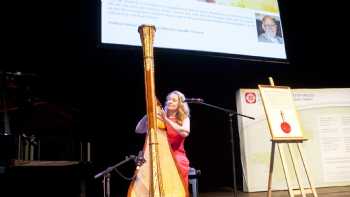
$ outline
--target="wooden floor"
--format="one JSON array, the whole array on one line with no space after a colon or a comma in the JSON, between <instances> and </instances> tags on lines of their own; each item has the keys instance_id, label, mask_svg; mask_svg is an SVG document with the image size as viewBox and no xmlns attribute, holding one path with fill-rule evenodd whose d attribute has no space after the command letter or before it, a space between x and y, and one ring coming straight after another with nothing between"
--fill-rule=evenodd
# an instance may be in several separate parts
<instances>
[{"instance_id":1,"label":"wooden floor","mask_svg":"<svg viewBox=\"0 0 350 197\"><path fill-rule=\"evenodd\" d=\"M319 197L350 197L350 186L345 186L347 187L336 187L320 188L316 188L317 193ZM234 193L232 192L207 192L203 193L200 193L198 197L234 197ZM266 192L259 192L247 193L239 191L238 193L238 197L266 197ZM288 191L275 191L272 193L272 197L289 197ZM311 194L307 194L307 196L314 196ZM300 195L294 195L297 196L302 196Z\"/></svg>"}]
</instances>

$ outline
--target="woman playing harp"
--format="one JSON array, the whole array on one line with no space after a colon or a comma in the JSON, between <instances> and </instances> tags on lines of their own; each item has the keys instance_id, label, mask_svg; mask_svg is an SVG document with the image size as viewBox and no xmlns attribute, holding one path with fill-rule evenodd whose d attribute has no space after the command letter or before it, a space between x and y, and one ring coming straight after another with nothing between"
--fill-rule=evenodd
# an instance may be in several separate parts
<instances>
[{"instance_id":1,"label":"woman playing harp","mask_svg":"<svg viewBox=\"0 0 350 197\"><path fill-rule=\"evenodd\" d=\"M165 110L158 111L158 117L163 120L166 124L166 129L168 140L171 146L172 151L175 159L180 169L182 177L185 183L186 187L188 186L188 177L189 163L184 146L185 139L190 133L190 126L189 109L188 104L184 102L185 98L184 94L178 91L173 91L168 94L165 105ZM144 116L138 123L135 130L136 133L147 133L147 116Z\"/></svg>"}]
</instances>

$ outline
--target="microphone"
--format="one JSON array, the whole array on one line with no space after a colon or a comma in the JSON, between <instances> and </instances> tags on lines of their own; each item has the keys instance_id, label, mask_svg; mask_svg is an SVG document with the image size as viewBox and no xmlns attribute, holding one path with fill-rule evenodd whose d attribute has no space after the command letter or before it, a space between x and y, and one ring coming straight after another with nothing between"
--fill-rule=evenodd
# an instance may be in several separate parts
<instances>
[{"instance_id":1,"label":"microphone","mask_svg":"<svg viewBox=\"0 0 350 197\"><path fill-rule=\"evenodd\" d=\"M189 103L199 103L204 102L204 100L200 98L187 98L183 101Z\"/></svg>"}]
</instances>

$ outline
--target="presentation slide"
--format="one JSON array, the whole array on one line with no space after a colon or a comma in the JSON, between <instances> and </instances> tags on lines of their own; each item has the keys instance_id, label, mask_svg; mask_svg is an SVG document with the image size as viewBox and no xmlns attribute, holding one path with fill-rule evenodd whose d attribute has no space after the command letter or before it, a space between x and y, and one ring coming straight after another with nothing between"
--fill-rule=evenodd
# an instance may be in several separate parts
<instances>
[{"instance_id":1,"label":"presentation slide","mask_svg":"<svg viewBox=\"0 0 350 197\"><path fill-rule=\"evenodd\" d=\"M308 140L302 143L305 158L312 176L314 186L319 187L339 186L350 185L350 88L332 88L328 89L292 89L293 99L295 103L304 136ZM236 95L236 100L238 113L255 117L255 120L238 117L241 157L243 173L243 189L248 192L263 191L267 191L271 145L271 137L262 102L258 89L240 89ZM280 158L276 147L274 169L272 183L272 190L286 190L287 186ZM292 178L294 188L298 188L290 157L286 146L282 146L286 155L289 173ZM301 172L303 176L303 184L305 188L310 188L301 164L299 163ZM297 157L297 161L301 162L299 157ZM297 152L293 154L298 156Z\"/></svg>"},{"instance_id":2,"label":"presentation slide","mask_svg":"<svg viewBox=\"0 0 350 197\"><path fill-rule=\"evenodd\" d=\"M234 55L240 55L269 58L286 59L286 54L283 33L277 0L101 0L101 40L102 44L113 44L133 46L141 46L140 37L137 30L140 25L145 24L154 25L156 28L154 47L169 49L176 49Z\"/></svg>"}]
</instances>

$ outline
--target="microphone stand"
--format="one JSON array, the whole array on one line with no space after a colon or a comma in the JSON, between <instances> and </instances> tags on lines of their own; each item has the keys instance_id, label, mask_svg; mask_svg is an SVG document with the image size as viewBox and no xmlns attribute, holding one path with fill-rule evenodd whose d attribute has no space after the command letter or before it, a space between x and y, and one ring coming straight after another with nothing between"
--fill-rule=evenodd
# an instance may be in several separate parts
<instances>
[{"instance_id":1,"label":"microphone stand","mask_svg":"<svg viewBox=\"0 0 350 197\"><path fill-rule=\"evenodd\" d=\"M126 156L125 160L122 161L110 167L109 167L101 172L95 175L94 178L96 179L102 176L103 176L103 180L102 181L103 187L104 197L110 197L110 173L115 169L125 163L131 160L135 160L137 157L133 155L128 156L130 157Z\"/></svg>"},{"instance_id":2,"label":"microphone stand","mask_svg":"<svg viewBox=\"0 0 350 197\"><path fill-rule=\"evenodd\" d=\"M232 163L233 181L234 197L237 197L237 192L236 175L235 158L235 154L233 128L233 123L232 118L235 114L236 115L251 119L256 119L253 117L241 114L229 109L224 108L210 104L206 103L202 101L198 101L194 102L194 101L192 102L188 102L186 103L191 103L204 105L209 107L223 111L229 116L230 130L230 139L232 155Z\"/></svg>"}]
</instances>

